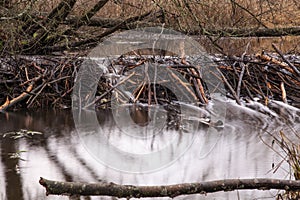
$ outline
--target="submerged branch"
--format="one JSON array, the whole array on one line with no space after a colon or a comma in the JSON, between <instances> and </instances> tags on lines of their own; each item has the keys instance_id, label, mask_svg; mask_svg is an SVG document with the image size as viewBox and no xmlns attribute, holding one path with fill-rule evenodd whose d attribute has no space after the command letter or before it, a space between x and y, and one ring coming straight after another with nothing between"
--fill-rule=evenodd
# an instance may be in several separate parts
<instances>
[{"instance_id":1,"label":"submerged branch","mask_svg":"<svg viewBox=\"0 0 300 200\"><path fill-rule=\"evenodd\" d=\"M39 183L45 187L47 195L88 195L109 196L113 196L121 198L130 198L153 197L169 197L173 198L180 195L199 194L213 193L220 191L231 191L239 189L253 189L264 190L275 189L291 191L289 190L300 190L300 181L273 179L232 179L192 183L186 183L173 185L159 186L144 186L124 185L120 185L113 183L90 183L68 182L63 182L48 180L41 177Z\"/></svg>"}]
</instances>

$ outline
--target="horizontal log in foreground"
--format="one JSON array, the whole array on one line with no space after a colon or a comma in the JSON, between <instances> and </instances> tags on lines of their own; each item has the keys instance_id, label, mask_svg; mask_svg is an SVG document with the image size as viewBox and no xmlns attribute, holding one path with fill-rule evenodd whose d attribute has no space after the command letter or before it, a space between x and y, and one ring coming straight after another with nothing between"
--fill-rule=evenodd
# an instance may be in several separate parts
<instances>
[{"instance_id":1,"label":"horizontal log in foreground","mask_svg":"<svg viewBox=\"0 0 300 200\"><path fill-rule=\"evenodd\" d=\"M47 195L80 195L89 196L93 195L104 196L112 196L122 198L132 198L155 197L169 197L173 198L180 195L200 194L204 194L222 191L229 191L245 189L254 189L263 190L276 189L289 191L292 190L300 190L300 181L273 179L232 179L211 181L195 183L186 183L173 185L157 186L144 186L124 185L120 185L113 183L93 183L71 182L63 182L48 180L41 177L39 183L45 187Z\"/></svg>"}]
</instances>

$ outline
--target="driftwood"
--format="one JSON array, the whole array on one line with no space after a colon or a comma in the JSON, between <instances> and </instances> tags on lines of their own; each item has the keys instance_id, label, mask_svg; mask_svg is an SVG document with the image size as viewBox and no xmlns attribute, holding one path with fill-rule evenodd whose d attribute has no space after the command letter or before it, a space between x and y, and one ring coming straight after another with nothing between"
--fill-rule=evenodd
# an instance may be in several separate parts
<instances>
[{"instance_id":1,"label":"driftwood","mask_svg":"<svg viewBox=\"0 0 300 200\"><path fill-rule=\"evenodd\" d=\"M296 75L300 77L300 73L296 66L291 63L288 59L286 59L282 53L275 44L272 44L272 46L275 50L280 56L285 63L291 68L292 68L293 72L297 74Z\"/></svg>"},{"instance_id":2,"label":"driftwood","mask_svg":"<svg viewBox=\"0 0 300 200\"><path fill-rule=\"evenodd\" d=\"M205 8L204 17L200 17L199 12L204 5L202 1L196 2L192 2L185 0L170 2L149 1L141 2L137 1L131 2L102 0L98 0L82 4L82 1L74 0L59 0L53 9L49 6L39 6L43 4L38 1L30 2L23 2L15 5L8 1L0 1L0 5L4 8L0 14L0 22L3 22L1 32L5 32L6 29L10 30L8 34L0 34L0 48L4 54L18 53L27 54L50 54L56 51L68 50L68 45L82 49L86 48L86 42L99 42L99 37L95 36L94 33L104 33L106 29L110 29L109 33L122 29L132 29L137 27L154 26L162 26L177 30L187 34L196 36L203 35L207 36L217 50L223 49L216 42L219 37L279 37L289 35L300 35L300 28L295 21L293 24L293 19L282 15L282 23L286 22L288 27L283 27L284 24L271 24L266 25L265 22L272 22L269 11L257 10L253 10L247 5L234 1L230 1L233 7L229 7L225 9L233 16L231 21L222 25L221 21L215 18L209 20L211 14L219 12L211 12L214 7ZM128 18L132 18L132 13L139 13L140 18L131 22L124 23ZM277 13L281 16L281 9L278 10L270 7L272 14ZM97 18L97 16L106 16L114 19L107 19ZM151 10L151 15L143 18L143 15ZM240 12L243 13L238 21L236 14ZM291 12L296 12L293 6L289 5ZM105 12L117 13L106 15ZM264 7L260 2L256 5ZM46 10L46 14L41 12ZM52 47L47 49L45 46ZM58 46L62 48L53 48ZM61 45L65 45L63 49Z\"/></svg>"},{"instance_id":3,"label":"driftwood","mask_svg":"<svg viewBox=\"0 0 300 200\"><path fill-rule=\"evenodd\" d=\"M211 181L195 183L185 183L173 185L149 186L120 185L113 183L91 183L69 182L64 182L48 180L41 177L39 183L46 188L46 195L83 195L88 196L92 195L105 196L112 196L122 198L132 198L155 197L169 197L173 198L180 195L203 194L212 193L222 191L244 190L249 189L267 190L274 189L290 191L300 190L300 181L273 179L232 179Z\"/></svg>"}]
</instances>

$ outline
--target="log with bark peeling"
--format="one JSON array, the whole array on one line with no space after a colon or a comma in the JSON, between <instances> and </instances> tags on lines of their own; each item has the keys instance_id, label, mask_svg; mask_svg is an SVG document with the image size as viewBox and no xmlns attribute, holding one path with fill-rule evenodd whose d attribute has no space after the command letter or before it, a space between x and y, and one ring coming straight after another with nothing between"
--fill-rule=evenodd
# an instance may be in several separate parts
<instances>
[{"instance_id":1,"label":"log with bark peeling","mask_svg":"<svg viewBox=\"0 0 300 200\"><path fill-rule=\"evenodd\" d=\"M220 191L228 191L250 189L267 190L272 189L276 189L289 191L294 190L300 190L300 181L273 179L232 179L211 181L195 183L185 183L173 185L157 186L144 186L124 185L120 185L113 183L92 183L70 182L63 182L48 180L41 177L39 183L45 187L47 195L80 195L89 196L93 195L104 196L112 196L122 198L132 198L155 197L169 197L173 198L180 195L201 194L212 193Z\"/></svg>"}]
</instances>

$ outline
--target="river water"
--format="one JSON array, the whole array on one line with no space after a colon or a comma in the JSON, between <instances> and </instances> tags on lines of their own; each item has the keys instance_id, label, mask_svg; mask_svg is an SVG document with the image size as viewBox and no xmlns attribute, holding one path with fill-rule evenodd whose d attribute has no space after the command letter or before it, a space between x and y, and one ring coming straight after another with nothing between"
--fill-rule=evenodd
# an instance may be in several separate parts
<instances>
[{"instance_id":1,"label":"river water","mask_svg":"<svg viewBox=\"0 0 300 200\"><path fill-rule=\"evenodd\" d=\"M0 163L0 199L18 200L63 199L70 199L64 196L45 196L45 190L38 182L40 177L53 180L66 181L82 181L87 182L108 181L120 184L149 185L162 185L234 178L277 178L286 179L290 178L290 172L287 163L283 162L277 170L271 167L280 163L282 158L267 145L272 143L272 135L278 134L279 130L283 130L288 136L293 134L292 128L299 131L299 110L271 100L270 106L274 108L270 110L257 103L253 102L243 106L239 106L232 102L226 101L226 115L223 128L209 128L205 126L198 127L193 134L192 141L180 156L176 149L192 135L187 131L162 129L155 137L148 131L151 137L138 137L130 133L138 134L140 130L148 130L143 127L134 128L130 123L129 118L127 125L122 124L116 113L125 113L124 108L112 112L108 110L102 110L95 112L101 131L92 133L84 132L74 122L76 112L68 110L45 110L25 111L10 113L0 113L1 158ZM108 137L108 145L116 147L122 152L130 152L134 154L145 152L150 154L156 151L164 163L160 166L152 165L141 168L140 172L131 164L136 161L130 157L123 156L121 162L112 163L107 157L97 156L104 151L93 147L103 144L96 139L104 135ZM180 196L174 199L272 199L279 192L275 190L267 191L248 190L244 191L220 192L204 195ZM9 132L22 130L36 131L36 134L32 134L20 136ZM173 143L172 151L159 152L163 145ZM87 197L86 199L113 199L110 197ZM13 158L15 152L19 152L18 158ZM283 151L277 149L279 153ZM112 153L108 151L104 154Z\"/></svg>"},{"instance_id":2,"label":"river water","mask_svg":"<svg viewBox=\"0 0 300 200\"><path fill-rule=\"evenodd\" d=\"M167 128L166 111L162 108L153 108L150 117L153 121L145 126L136 125L128 113L128 109L123 107L112 110L102 110L95 112L79 113L68 110L36 110L0 113L0 199L16 200L69 199L65 196L46 196L45 190L38 182L41 177L52 180L92 182L107 181L119 184L148 185L165 185L226 179L251 178L271 178L290 179L291 175L289 167L279 154L284 155L282 151L276 145L271 148L273 139L282 129L288 137L294 137L294 130L299 132L300 110L276 101L270 101L269 105L270 109L256 102L245 103L240 107L233 102L226 100L219 107L212 109L213 112L219 109L223 110L222 119L214 118L223 122L224 127L209 127L199 124L203 111L194 108L182 114L182 124L175 130ZM249 47L248 53L256 53L262 50L271 50L271 43L276 43L286 54L288 49L299 51L298 38L283 37L278 39L268 38L254 38L230 40L224 39L218 41L219 45L224 46L223 51L229 54L242 54ZM278 191L240 190L242 191L220 192L206 195L202 194L176 197L177 200L189 199L274 199ZM127 50L129 38L115 38L115 43L108 43L107 54L118 53L122 50ZM171 43L167 45L163 42L159 45L169 50L178 49L178 41L172 38ZM210 46L208 40L204 38L197 38L209 53L214 53L214 46ZM188 40L186 55L194 54L194 40ZM132 46L140 44L141 48L150 48L142 41L138 42L135 36ZM115 199L110 197L87 197L79 199ZM152 44L157 44L160 34L158 38Z\"/></svg>"}]
</instances>

